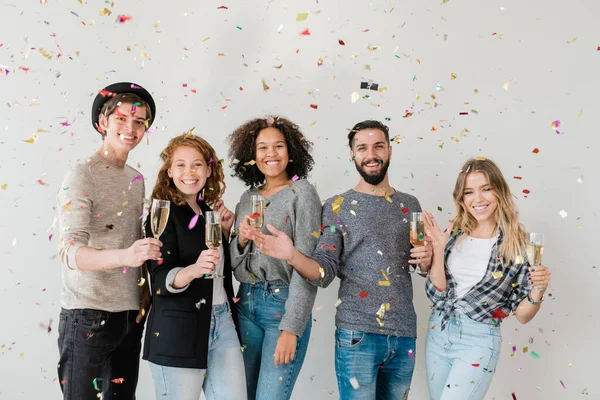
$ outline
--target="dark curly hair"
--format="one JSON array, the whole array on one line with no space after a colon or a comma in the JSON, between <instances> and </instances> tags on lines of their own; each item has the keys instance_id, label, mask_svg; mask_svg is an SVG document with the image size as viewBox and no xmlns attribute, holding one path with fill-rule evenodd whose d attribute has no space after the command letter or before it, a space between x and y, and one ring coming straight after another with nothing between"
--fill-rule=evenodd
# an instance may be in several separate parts
<instances>
[{"instance_id":1,"label":"dark curly hair","mask_svg":"<svg viewBox=\"0 0 600 400\"><path fill-rule=\"evenodd\" d=\"M193 128L192 131L182 134L171 139L166 148L161 152L160 156L163 162L158 174L157 180L151 196L152 199L169 200L180 206L186 203L186 201L175 185L173 181L168 175L168 171L173 161L173 154L178 147L185 146L194 148L200 152L211 169L211 174L202 190L202 195L205 203L212 207L221 197L225 191L224 176L223 169L214 149L207 141L200 137L192 134Z\"/></svg>"},{"instance_id":2,"label":"dark curly hair","mask_svg":"<svg viewBox=\"0 0 600 400\"><path fill-rule=\"evenodd\" d=\"M240 126L228 137L230 166L234 171L236 176L242 180L248 187L257 187L265 183L265 176L254 163L256 154L256 138L263 129L273 127L282 133L285 139L289 160L286 170L289 178L296 176L300 178L306 178L313 167L314 160L311 154L313 144L304 137L297 125L285 118L274 116L268 116L265 118L253 119Z\"/></svg>"}]
</instances>

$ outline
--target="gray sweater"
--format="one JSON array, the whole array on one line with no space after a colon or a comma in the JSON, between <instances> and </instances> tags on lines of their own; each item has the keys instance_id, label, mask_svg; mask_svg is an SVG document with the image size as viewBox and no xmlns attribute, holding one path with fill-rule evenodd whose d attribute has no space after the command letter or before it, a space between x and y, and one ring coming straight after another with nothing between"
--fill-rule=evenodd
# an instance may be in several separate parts
<instances>
[{"instance_id":1,"label":"gray sweater","mask_svg":"<svg viewBox=\"0 0 600 400\"><path fill-rule=\"evenodd\" d=\"M252 240L247 244L243 252L239 251L237 234L232 240L230 247L232 267L235 276L238 281L246 283L254 283L264 281L282 281L289 284L289 296L285 305L285 313L282 317L279 329L290 331L296 335L301 336L309 319L316 296L317 288L304 279L286 262L263 255L252 255L256 250ZM314 252L321 223L321 203L316 190L308 181L301 179L266 199L263 232L268 233L265 225L270 224L286 234L292 239L296 248L305 255L309 256ZM246 215L250 215L251 207L251 196L259 192L253 188L243 193L235 211L235 230L238 231L240 223Z\"/></svg>"},{"instance_id":2,"label":"gray sweater","mask_svg":"<svg viewBox=\"0 0 600 400\"><path fill-rule=\"evenodd\" d=\"M392 336L416 337L416 315L414 310L411 277L408 271L411 245L409 241L409 212L421 212L421 206L413 195L397 192L390 196L391 203L381 196L370 195L350 190L339 196L335 196L327 200L323 207L322 216L324 230L312 258L320 264L322 277L310 283L315 285L327 287L337 275L341 280L338 295L336 319L336 327ZM343 201L336 214L333 209L334 203L338 203L341 196Z\"/></svg>"},{"instance_id":3,"label":"gray sweater","mask_svg":"<svg viewBox=\"0 0 600 400\"><path fill-rule=\"evenodd\" d=\"M95 271L85 271L78 268L75 254L80 247L87 246L99 249L125 249L141 238L142 228L143 201L145 192L144 180L138 171L126 165L123 169L112 165L95 153L86 161L77 163L66 175L57 195L60 236L58 247L58 252L62 265L62 275L61 306L66 309L80 309L87 308L112 312L118 312L139 309L142 287L137 285L141 275L140 268L120 268Z\"/></svg>"}]
</instances>

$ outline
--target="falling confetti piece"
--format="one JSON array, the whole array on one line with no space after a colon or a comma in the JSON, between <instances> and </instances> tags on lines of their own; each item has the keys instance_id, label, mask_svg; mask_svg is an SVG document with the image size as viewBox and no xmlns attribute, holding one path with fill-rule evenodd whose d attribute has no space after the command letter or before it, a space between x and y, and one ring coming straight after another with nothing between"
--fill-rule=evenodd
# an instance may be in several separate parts
<instances>
[{"instance_id":1,"label":"falling confetti piece","mask_svg":"<svg viewBox=\"0 0 600 400\"><path fill-rule=\"evenodd\" d=\"M531 357L536 359L540 359L541 357L540 355L533 351L531 351L530 354Z\"/></svg>"},{"instance_id":2,"label":"falling confetti piece","mask_svg":"<svg viewBox=\"0 0 600 400\"><path fill-rule=\"evenodd\" d=\"M562 209L559 213L560 215L563 219L567 217L567 212L563 210Z\"/></svg>"},{"instance_id":3,"label":"falling confetti piece","mask_svg":"<svg viewBox=\"0 0 600 400\"><path fill-rule=\"evenodd\" d=\"M472 364L473 367L478 367L481 365L479 364Z\"/></svg>"},{"instance_id":4,"label":"falling confetti piece","mask_svg":"<svg viewBox=\"0 0 600 400\"><path fill-rule=\"evenodd\" d=\"M342 301L341 299L337 299L337 302L336 300L335 304L336 309L342 302Z\"/></svg>"},{"instance_id":5,"label":"falling confetti piece","mask_svg":"<svg viewBox=\"0 0 600 400\"><path fill-rule=\"evenodd\" d=\"M533 149L532 153L537 154L538 154L540 150L538 148L534 148L534 151Z\"/></svg>"},{"instance_id":6,"label":"falling confetti piece","mask_svg":"<svg viewBox=\"0 0 600 400\"><path fill-rule=\"evenodd\" d=\"M318 109L318 105L314 104L310 104L310 107L314 109Z\"/></svg>"},{"instance_id":7,"label":"falling confetti piece","mask_svg":"<svg viewBox=\"0 0 600 400\"><path fill-rule=\"evenodd\" d=\"M455 73L451 73L451 80L455 80L457 78L457 74Z\"/></svg>"},{"instance_id":8,"label":"falling confetti piece","mask_svg":"<svg viewBox=\"0 0 600 400\"><path fill-rule=\"evenodd\" d=\"M121 384L126 380L123 378L117 378L110 381L117 384Z\"/></svg>"},{"instance_id":9,"label":"falling confetti piece","mask_svg":"<svg viewBox=\"0 0 600 400\"><path fill-rule=\"evenodd\" d=\"M390 281L384 280L386 281L381 281L381 280L377 283L379 283L379 286L390 286Z\"/></svg>"},{"instance_id":10,"label":"falling confetti piece","mask_svg":"<svg viewBox=\"0 0 600 400\"><path fill-rule=\"evenodd\" d=\"M304 36L308 36L312 34L310 33L309 29L305 29L304 31L300 32L300 35Z\"/></svg>"},{"instance_id":11,"label":"falling confetti piece","mask_svg":"<svg viewBox=\"0 0 600 400\"><path fill-rule=\"evenodd\" d=\"M131 16L123 15L119 15L117 18L117 22L122 24L127 22L128 21L132 19L132 17Z\"/></svg>"},{"instance_id":12,"label":"falling confetti piece","mask_svg":"<svg viewBox=\"0 0 600 400\"><path fill-rule=\"evenodd\" d=\"M560 382L564 389L565 388L566 390L566 386L562 380L560 380Z\"/></svg>"},{"instance_id":13,"label":"falling confetti piece","mask_svg":"<svg viewBox=\"0 0 600 400\"><path fill-rule=\"evenodd\" d=\"M318 239L319 237L319 233L315 231L313 231L312 233L312 237L313 236Z\"/></svg>"},{"instance_id":14,"label":"falling confetti piece","mask_svg":"<svg viewBox=\"0 0 600 400\"><path fill-rule=\"evenodd\" d=\"M188 229L191 230L195 227L199 218L199 214L195 214L191 219L188 225Z\"/></svg>"},{"instance_id":15,"label":"falling confetti piece","mask_svg":"<svg viewBox=\"0 0 600 400\"><path fill-rule=\"evenodd\" d=\"M359 101L360 97L361 97L359 93L357 92L353 92L351 98L352 103L357 103L355 102Z\"/></svg>"},{"instance_id":16,"label":"falling confetti piece","mask_svg":"<svg viewBox=\"0 0 600 400\"><path fill-rule=\"evenodd\" d=\"M110 16L112 13L112 11L107 8L102 8L104 9L100 10L99 14L102 16Z\"/></svg>"},{"instance_id":17,"label":"falling confetti piece","mask_svg":"<svg viewBox=\"0 0 600 400\"><path fill-rule=\"evenodd\" d=\"M369 295L366 292L362 291L359 294L359 296L363 299L367 297Z\"/></svg>"},{"instance_id":18,"label":"falling confetti piece","mask_svg":"<svg viewBox=\"0 0 600 400\"><path fill-rule=\"evenodd\" d=\"M523 193L526 195L530 194L530 190L526 189L525 190L524 188Z\"/></svg>"},{"instance_id":19,"label":"falling confetti piece","mask_svg":"<svg viewBox=\"0 0 600 400\"><path fill-rule=\"evenodd\" d=\"M140 279L138 281L138 286L144 286L144 285L146 281L144 277L140 277Z\"/></svg>"},{"instance_id":20,"label":"falling confetti piece","mask_svg":"<svg viewBox=\"0 0 600 400\"><path fill-rule=\"evenodd\" d=\"M338 40L338 43L343 46L345 46L345 42L342 40Z\"/></svg>"},{"instance_id":21,"label":"falling confetti piece","mask_svg":"<svg viewBox=\"0 0 600 400\"><path fill-rule=\"evenodd\" d=\"M8 185L9 184L3 184L0 186L2 190L6 190Z\"/></svg>"},{"instance_id":22,"label":"falling confetti piece","mask_svg":"<svg viewBox=\"0 0 600 400\"><path fill-rule=\"evenodd\" d=\"M270 88L266 83L264 79L262 81L263 90L266 91L268 91Z\"/></svg>"},{"instance_id":23,"label":"falling confetti piece","mask_svg":"<svg viewBox=\"0 0 600 400\"><path fill-rule=\"evenodd\" d=\"M238 297L233 297L232 299L234 303L234 304L240 301L240 298Z\"/></svg>"},{"instance_id":24,"label":"falling confetti piece","mask_svg":"<svg viewBox=\"0 0 600 400\"><path fill-rule=\"evenodd\" d=\"M308 12L304 12L306 13L298 13L296 17L296 20L297 22L306 20L308 16Z\"/></svg>"},{"instance_id":25,"label":"falling confetti piece","mask_svg":"<svg viewBox=\"0 0 600 400\"><path fill-rule=\"evenodd\" d=\"M416 358L415 353L414 355L414 351L413 349L409 349L408 352L409 359L410 358Z\"/></svg>"},{"instance_id":26,"label":"falling confetti piece","mask_svg":"<svg viewBox=\"0 0 600 400\"><path fill-rule=\"evenodd\" d=\"M39 137L37 135L33 135L30 139L24 140L24 142L28 143L32 143L31 144L36 142L37 141Z\"/></svg>"}]
</instances>

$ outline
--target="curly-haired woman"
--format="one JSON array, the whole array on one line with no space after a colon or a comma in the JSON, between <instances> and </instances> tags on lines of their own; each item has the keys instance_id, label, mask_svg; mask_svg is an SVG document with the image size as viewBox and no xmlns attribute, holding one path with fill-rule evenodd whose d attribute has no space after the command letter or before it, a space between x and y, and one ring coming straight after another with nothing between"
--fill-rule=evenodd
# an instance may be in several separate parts
<instances>
[{"instance_id":1,"label":"curly-haired woman","mask_svg":"<svg viewBox=\"0 0 600 400\"><path fill-rule=\"evenodd\" d=\"M232 274L227 239L234 217L220 199L224 191L224 174L214 150L203 138L190 134L183 134L172 139L160 155L163 161L152 195L152 199L171 200L169 219L162 235L162 260L151 261L149 268L154 301L147 323L143 358L149 361L157 399L198 400L203 389L207 399L246 399L244 371L238 333L233 322L236 310L231 310L228 300L233 298ZM205 228L204 213L212 209L221 214L224 237L218 250L208 250L205 244ZM204 279L205 275L214 272L225 279ZM151 236L150 223L146 224L147 235Z\"/></svg>"},{"instance_id":2,"label":"curly-haired woman","mask_svg":"<svg viewBox=\"0 0 600 400\"><path fill-rule=\"evenodd\" d=\"M321 203L316 189L305 179L315 163L310 153L312 145L291 121L280 117L267 117L246 122L229 136L229 153L235 173L249 188L242 196L236 208L235 235L230 245L234 275L240 282L237 307L246 375L248 398L262 400L289 399L306 354L311 328L311 313L317 289L303 278L287 263L261 254L252 241L254 229L250 223L255 213L251 211L253 196L261 195L265 202L264 225L286 233L293 241L296 248L307 256L311 255L316 246L321 220Z\"/></svg>"}]
</instances>

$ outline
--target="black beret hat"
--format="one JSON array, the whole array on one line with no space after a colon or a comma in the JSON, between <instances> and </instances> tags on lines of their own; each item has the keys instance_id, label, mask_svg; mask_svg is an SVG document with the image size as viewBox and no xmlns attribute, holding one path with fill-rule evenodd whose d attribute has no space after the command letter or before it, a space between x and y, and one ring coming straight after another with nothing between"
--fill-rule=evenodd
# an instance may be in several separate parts
<instances>
[{"instance_id":1,"label":"black beret hat","mask_svg":"<svg viewBox=\"0 0 600 400\"><path fill-rule=\"evenodd\" d=\"M102 134L98 126L99 122L99 118L103 105L113 97L118 94L129 93L135 94L149 105L152 116L148 123L148 129L152 124L156 115L156 108L155 103L150 93L142 87L136 84L128 82L120 82L109 85L102 90L100 90L93 103L92 110L92 124L97 131Z\"/></svg>"}]
</instances>

